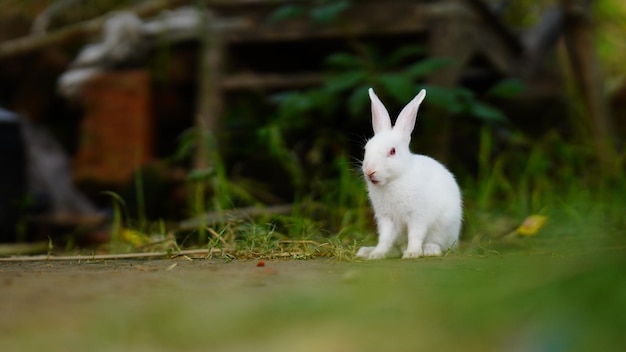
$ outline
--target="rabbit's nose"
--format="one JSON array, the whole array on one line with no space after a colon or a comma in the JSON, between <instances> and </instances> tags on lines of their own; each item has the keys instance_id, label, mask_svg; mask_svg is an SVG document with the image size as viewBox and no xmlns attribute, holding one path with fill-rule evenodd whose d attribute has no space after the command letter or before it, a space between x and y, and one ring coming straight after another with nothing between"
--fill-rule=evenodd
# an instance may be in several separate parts
<instances>
[{"instance_id":1,"label":"rabbit's nose","mask_svg":"<svg viewBox=\"0 0 626 352\"><path fill-rule=\"evenodd\" d=\"M373 184L376 184L380 181L378 180L377 180L375 176L376 172L377 171L366 171L365 173L367 177Z\"/></svg>"}]
</instances>

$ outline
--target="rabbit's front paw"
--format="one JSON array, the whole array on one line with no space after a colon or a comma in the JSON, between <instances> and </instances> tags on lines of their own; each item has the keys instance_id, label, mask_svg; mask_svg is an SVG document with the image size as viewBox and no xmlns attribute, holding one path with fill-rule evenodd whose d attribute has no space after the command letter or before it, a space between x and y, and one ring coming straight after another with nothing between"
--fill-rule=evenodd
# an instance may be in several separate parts
<instances>
[{"instance_id":1,"label":"rabbit's front paw","mask_svg":"<svg viewBox=\"0 0 626 352\"><path fill-rule=\"evenodd\" d=\"M358 252L356 253L356 257L361 258L367 259L368 258L370 253L376 248L372 246L369 247L363 247L359 248Z\"/></svg>"},{"instance_id":2,"label":"rabbit's front paw","mask_svg":"<svg viewBox=\"0 0 626 352\"><path fill-rule=\"evenodd\" d=\"M442 251L441 247L437 244L431 243L427 243L423 245L423 250L424 256L440 256L442 255Z\"/></svg>"},{"instance_id":3,"label":"rabbit's front paw","mask_svg":"<svg viewBox=\"0 0 626 352\"><path fill-rule=\"evenodd\" d=\"M385 259L387 256L387 252L373 249L366 257L365 255L365 259L370 260L374 260Z\"/></svg>"},{"instance_id":4,"label":"rabbit's front paw","mask_svg":"<svg viewBox=\"0 0 626 352\"><path fill-rule=\"evenodd\" d=\"M421 248L419 249L414 250L412 249L410 250L408 249L403 252L402 259L407 259L418 258L424 256L424 252Z\"/></svg>"}]
</instances>

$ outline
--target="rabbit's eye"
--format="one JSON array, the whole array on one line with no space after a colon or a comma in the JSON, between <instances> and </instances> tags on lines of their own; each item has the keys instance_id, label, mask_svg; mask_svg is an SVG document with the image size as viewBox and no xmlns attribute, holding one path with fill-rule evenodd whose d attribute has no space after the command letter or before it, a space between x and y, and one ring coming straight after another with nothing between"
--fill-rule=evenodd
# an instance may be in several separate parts
<instances>
[{"instance_id":1,"label":"rabbit's eye","mask_svg":"<svg viewBox=\"0 0 626 352\"><path fill-rule=\"evenodd\" d=\"M389 151L388 155L391 156L395 155L396 151L396 149L395 148L391 148Z\"/></svg>"}]
</instances>

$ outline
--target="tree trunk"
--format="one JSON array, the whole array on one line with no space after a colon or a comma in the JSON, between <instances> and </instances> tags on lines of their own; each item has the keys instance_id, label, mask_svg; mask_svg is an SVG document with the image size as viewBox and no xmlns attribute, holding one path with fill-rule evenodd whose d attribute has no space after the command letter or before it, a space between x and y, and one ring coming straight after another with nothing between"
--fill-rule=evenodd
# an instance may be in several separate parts
<instances>
[{"instance_id":1,"label":"tree trunk","mask_svg":"<svg viewBox=\"0 0 626 352\"><path fill-rule=\"evenodd\" d=\"M617 173L617 155L611 117L608 104L605 97L603 81L596 52L593 29L590 17L589 1L575 0L561 0L566 14L565 23L565 43L568 51L574 77L582 97L596 155L603 171L606 175L613 176Z\"/></svg>"}]
</instances>

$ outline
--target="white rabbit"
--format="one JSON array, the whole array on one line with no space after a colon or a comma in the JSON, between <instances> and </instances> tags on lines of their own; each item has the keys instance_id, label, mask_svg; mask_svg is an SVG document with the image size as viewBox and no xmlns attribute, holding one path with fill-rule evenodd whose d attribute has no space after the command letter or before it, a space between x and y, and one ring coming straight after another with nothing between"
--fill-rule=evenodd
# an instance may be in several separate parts
<instances>
[{"instance_id":1,"label":"white rabbit","mask_svg":"<svg viewBox=\"0 0 626 352\"><path fill-rule=\"evenodd\" d=\"M393 128L387 110L371 88L369 94L372 105L372 122L375 136L366 143L362 170L366 179L369 197L375 213L379 233L378 244L374 247L361 247L356 256L367 259L378 259L394 257L413 258L424 256L439 256L458 242L462 219L462 206L461 193L453 175L441 164L430 157L411 153L409 146L411 136L416 120L417 111L426 94L424 89L401 111Z\"/></svg>"}]
</instances>

